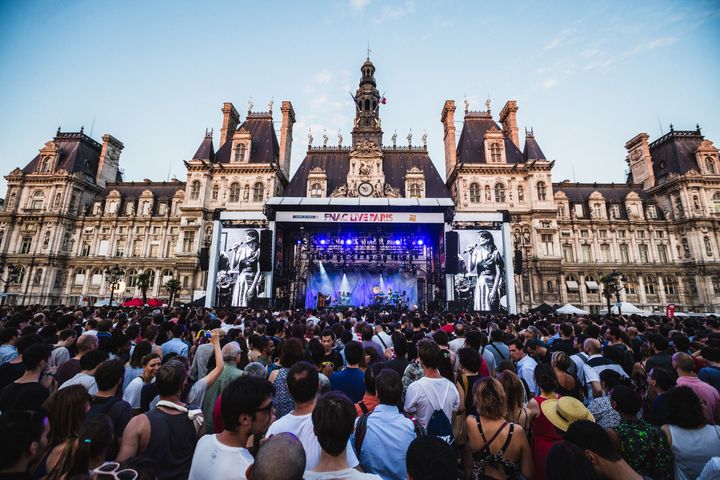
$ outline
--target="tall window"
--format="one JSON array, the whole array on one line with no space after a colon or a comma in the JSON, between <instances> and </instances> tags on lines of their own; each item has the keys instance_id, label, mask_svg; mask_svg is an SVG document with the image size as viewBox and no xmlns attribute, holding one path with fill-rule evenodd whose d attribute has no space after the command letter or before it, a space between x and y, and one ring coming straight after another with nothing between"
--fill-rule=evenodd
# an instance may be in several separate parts
<instances>
[{"instance_id":1,"label":"tall window","mask_svg":"<svg viewBox=\"0 0 720 480\"><path fill-rule=\"evenodd\" d=\"M647 215L649 219L657 219L657 207L654 205L648 205L647 210Z\"/></svg>"},{"instance_id":2,"label":"tall window","mask_svg":"<svg viewBox=\"0 0 720 480\"><path fill-rule=\"evenodd\" d=\"M630 261L629 256L629 249L627 244L620 244L619 247L620 257L620 261L623 263L627 263Z\"/></svg>"},{"instance_id":3,"label":"tall window","mask_svg":"<svg viewBox=\"0 0 720 480\"><path fill-rule=\"evenodd\" d=\"M612 204L610 208L611 218L614 219L619 219L620 217L620 206L617 204Z\"/></svg>"},{"instance_id":4,"label":"tall window","mask_svg":"<svg viewBox=\"0 0 720 480\"><path fill-rule=\"evenodd\" d=\"M83 285L85 281L85 273L86 273L85 269L81 268L77 268L74 273L74 285L79 286Z\"/></svg>"},{"instance_id":5,"label":"tall window","mask_svg":"<svg viewBox=\"0 0 720 480\"><path fill-rule=\"evenodd\" d=\"M128 287L135 287L137 284L137 271L134 269L129 269L126 274L127 284Z\"/></svg>"},{"instance_id":6,"label":"tall window","mask_svg":"<svg viewBox=\"0 0 720 480\"><path fill-rule=\"evenodd\" d=\"M603 263L604 262L608 263L612 262L612 258L611 254L610 245L608 244L601 244L601 251Z\"/></svg>"},{"instance_id":7,"label":"tall window","mask_svg":"<svg viewBox=\"0 0 720 480\"><path fill-rule=\"evenodd\" d=\"M499 183L495 185L495 202L500 203L504 203L505 201L505 187L503 184Z\"/></svg>"},{"instance_id":8,"label":"tall window","mask_svg":"<svg viewBox=\"0 0 720 480\"><path fill-rule=\"evenodd\" d=\"M419 183L412 183L410 186L410 197L413 198L421 198L421 189Z\"/></svg>"},{"instance_id":9,"label":"tall window","mask_svg":"<svg viewBox=\"0 0 720 480\"><path fill-rule=\"evenodd\" d=\"M559 218L565 218L566 216L566 214L565 207L562 205L558 207L557 214Z\"/></svg>"},{"instance_id":10,"label":"tall window","mask_svg":"<svg viewBox=\"0 0 720 480\"><path fill-rule=\"evenodd\" d=\"M481 199L481 189L479 184L477 183L472 183L470 186L470 202L473 203L480 203ZM720 199L720 193L719 193L715 195L718 195ZM720 201L719 199L718 203L720 206Z\"/></svg>"},{"instance_id":11,"label":"tall window","mask_svg":"<svg viewBox=\"0 0 720 480\"><path fill-rule=\"evenodd\" d=\"M499 144L500 143L491 143L490 148L491 162L496 163L502 162L501 161L501 148Z\"/></svg>"},{"instance_id":12,"label":"tall window","mask_svg":"<svg viewBox=\"0 0 720 480\"><path fill-rule=\"evenodd\" d=\"M264 197L264 184L261 182L256 182L253 187L253 202L262 202Z\"/></svg>"},{"instance_id":13,"label":"tall window","mask_svg":"<svg viewBox=\"0 0 720 480\"><path fill-rule=\"evenodd\" d=\"M545 201L546 199L546 186L544 182L541 181L536 184L538 200L541 201Z\"/></svg>"},{"instance_id":14,"label":"tall window","mask_svg":"<svg viewBox=\"0 0 720 480\"><path fill-rule=\"evenodd\" d=\"M600 218L601 216L601 204L599 203L594 203L592 207L592 214L593 218Z\"/></svg>"},{"instance_id":15,"label":"tall window","mask_svg":"<svg viewBox=\"0 0 720 480\"><path fill-rule=\"evenodd\" d=\"M670 276L665 276L663 279L665 293L669 295L674 295L676 292L676 286L674 278Z\"/></svg>"},{"instance_id":16,"label":"tall window","mask_svg":"<svg viewBox=\"0 0 720 480\"><path fill-rule=\"evenodd\" d=\"M630 295L635 295L637 292L637 281L634 276L629 276L627 280L624 285L626 293Z\"/></svg>"},{"instance_id":17,"label":"tall window","mask_svg":"<svg viewBox=\"0 0 720 480\"><path fill-rule=\"evenodd\" d=\"M658 254L659 261L664 264L668 263L669 260L667 246L663 244L657 246Z\"/></svg>"},{"instance_id":18,"label":"tall window","mask_svg":"<svg viewBox=\"0 0 720 480\"><path fill-rule=\"evenodd\" d=\"M573 249L571 245L563 245L563 257L565 262L570 263L574 263L574 258Z\"/></svg>"},{"instance_id":19,"label":"tall window","mask_svg":"<svg viewBox=\"0 0 720 480\"><path fill-rule=\"evenodd\" d=\"M552 234L542 234L541 237L542 251L544 256L554 256L554 243Z\"/></svg>"},{"instance_id":20,"label":"tall window","mask_svg":"<svg viewBox=\"0 0 720 480\"><path fill-rule=\"evenodd\" d=\"M31 209L35 210L39 210L43 208L44 199L44 195L42 191L36 191L33 195L31 202Z\"/></svg>"},{"instance_id":21,"label":"tall window","mask_svg":"<svg viewBox=\"0 0 720 480\"><path fill-rule=\"evenodd\" d=\"M234 161L237 162L244 162L245 158L246 147L245 144L238 144L235 149L235 156Z\"/></svg>"},{"instance_id":22,"label":"tall window","mask_svg":"<svg viewBox=\"0 0 720 480\"><path fill-rule=\"evenodd\" d=\"M142 248L143 242L140 240L135 240L133 243L133 256L136 257L140 257L142 253Z\"/></svg>"},{"instance_id":23,"label":"tall window","mask_svg":"<svg viewBox=\"0 0 720 480\"><path fill-rule=\"evenodd\" d=\"M714 162L711 157L707 156L705 160L707 173L710 174L715 174L716 172L715 166Z\"/></svg>"},{"instance_id":24,"label":"tall window","mask_svg":"<svg viewBox=\"0 0 720 480\"><path fill-rule=\"evenodd\" d=\"M185 231L183 238L183 251L187 253L194 251L194 246L195 236L194 232L190 231Z\"/></svg>"},{"instance_id":25,"label":"tall window","mask_svg":"<svg viewBox=\"0 0 720 480\"><path fill-rule=\"evenodd\" d=\"M200 181L198 180L194 180L191 184L191 190L190 194L191 200L196 200L199 198L200 190Z\"/></svg>"},{"instance_id":26,"label":"tall window","mask_svg":"<svg viewBox=\"0 0 720 480\"><path fill-rule=\"evenodd\" d=\"M656 282L655 278L651 276L648 276L644 278L644 282L645 292L647 295L655 295L656 293Z\"/></svg>"},{"instance_id":27,"label":"tall window","mask_svg":"<svg viewBox=\"0 0 720 480\"><path fill-rule=\"evenodd\" d=\"M219 192L219 187L217 184L212 186L212 201L216 201L218 200Z\"/></svg>"},{"instance_id":28,"label":"tall window","mask_svg":"<svg viewBox=\"0 0 720 480\"><path fill-rule=\"evenodd\" d=\"M89 256L90 250L90 246L89 242L83 242L81 246L80 256Z\"/></svg>"},{"instance_id":29,"label":"tall window","mask_svg":"<svg viewBox=\"0 0 720 480\"><path fill-rule=\"evenodd\" d=\"M592 262L591 245L587 244L583 244L582 246L581 244L582 261L587 263Z\"/></svg>"},{"instance_id":30,"label":"tall window","mask_svg":"<svg viewBox=\"0 0 720 480\"><path fill-rule=\"evenodd\" d=\"M720 213L720 192L717 192L712 196L714 213Z\"/></svg>"},{"instance_id":31,"label":"tall window","mask_svg":"<svg viewBox=\"0 0 720 480\"><path fill-rule=\"evenodd\" d=\"M523 202L524 200L524 189L522 186L518 186L517 197L518 195L518 201Z\"/></svg>"},{"instance_id":32,"label":"tall window","mask_svg":"<svg viewBox=\"0 0 720 480\"><path fill-rule=\"evenodd\" d=\"M229 194L229 202L231 203L235 203L239 202L240 194L240 187L238 183L233 183L230 185Z\"/></svg>"},{"instance_id":33,"label":"tall window","mask_svg":"<svg viewBox=\"0 0 720 480\"><path fill-rule=\"evenodd\" d=\"M641 263L648 263L649 259L648 253L648 249L647 245L643 244L639 244L641 245L638 245L639 257Z\"/></svg>"},{"instance_id":34,"label":"tall window","mask_svg":"<svg viewBox=\"0 0 720 480\"><path fill-rule=\"evenodd\" d=\"M321 184L316 182L311 185L310 192L310 197L313 198L321 198L323 193L322 185Z\"/></svg>"},{"instance_id":35,"label":"tall window","mask_svg":"<svg viewBox=\"0 0 720 480\"><path fill-rule=\"evenodd\" d=\"M22 240L20 252L22 254L28 254L30 251L32 243L32 237L23 237Z\"/></svg>"}]
</instances>

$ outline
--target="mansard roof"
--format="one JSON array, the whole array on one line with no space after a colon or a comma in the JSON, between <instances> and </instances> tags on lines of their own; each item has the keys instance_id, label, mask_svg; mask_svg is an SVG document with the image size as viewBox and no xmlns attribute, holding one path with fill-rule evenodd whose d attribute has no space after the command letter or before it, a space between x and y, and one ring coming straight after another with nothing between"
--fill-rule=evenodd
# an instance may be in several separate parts
<instances>
[{"instance_id":1,"label":"mansard roof","mask_svg":"<svg viewBox=\"0 0 720 480\"><path fill-rule=\"evenodd\" d=\"M621 204L620 215L620 219L628 219L627 211L624 207L624 203L628 195L632 193L636 194L641 200L644 205L652 205L656 202L645 191L642 184L602 183L573 183L568 181L564 181L559 183L553 183L553 189L555 193L560 192L564 193L571 204L584 204L588 210L591 195L595 192L600 193L603 197L607 207L611 204ZM664 219L663 211L659 207L657 210L657 219Z\"/></svg>"},{"instance_id":2,"label":"mansard roof","mask_svg":"<svg viewBox=\"0 0 720 480\"><path fill-rule=\"evenodd\" d=\"M534 137L534 133L532 131L526 134L525 145L523 153L523 158L525 162L532 160L546 160L545 156Z\"/></svg>"},{"instance_id":3,"label":"mansard roof","mask_svg":"<svg viewBox=\"0 0 720 480\"><path fill-rule=\"evenodd\" d=\"M88 136L84 134L83 129L79 132L62 132L58 129L57 135L52 139L58 148L59 158L55 166L55 170L63 169L69 173L85 173L95 179L97 172L102 145ZM40 160L40 153L35 158L28 163L22 170L25 174L35 173L38 168Z\"/></svg>"},{"instance_id":4,"label":"mansard roof","mask_svg":"<svg viewBox=\"0 0 720 480\"><path fill-rule=\"evenodd\" d=\"M670 132L660 137L649 145L653 166L654 174L656 178L661 178L671 173L683 174L691 170L701 171L695 157L695 153L704 139L699 127L694 131L676 131L671 127Z\"/></svg>"},{"instance_id":5,"label":"mansard roof","mask_svg":"<svg viewBox=\"0 0 720 480\"><path fill-rule=\"evenodd\" d=\"M214 148L213 143L212 133L206 132L205 136L203 140L195 154L192 159L195 160L208 160L213 162L215 158L215 152Z\"/></svg>"},{"instance_id":6,"label":"mansard roof","mask_svg":"<svg viewBox=\"0 0 720 480\"><path fill-rule=\"evenodd\" d=\"M387 148L383 149L383 169L386 183L400 191L400 195L405 196L405 174L413 167L421 169L425 177L425 196L432 198L450 198L450 194L429 156L426 149L421 147L405 148ZM327 190L328 196L337 188L346 184L350 166L349 154L350 148L331 147L310 149L285 190L284 195L294 197L304 197L307 193L308 176L313 168L321 167L327 175Z\"/></svg>"},{"instance_id":7,"label":"mansard roof","mask_svg":"<svg viewBox=\"0 0 720 480\"><path fill-rule=\"evenodd\" d=\"M247 130L251 136L251 140L250 163L275 163L279 157L279 143L273 125L272 113L267 112L249 112L245 121L240 125L236 131L243 129ZM215 163L230 163L232 156L232 141L226 141L215 154Z\"/></svg>"},{"instance_id":8,"label":"mansard roof","mask_svg":"<svg viewBox=\"0 0 720 480\"><path fill-rule=\"evenodd\" d=\"M463 127L458 144L457 151L457 159L459 163L488 163L485 157L484 138L487 131L494 128L502 132L502 130L492 118L491 114L484 112L468 112L465 116ZM507 136L503 136L507 164L524 163L523 154L519 149Z\"/></svg>"},{"instance_id":9,"label":"mansard roof","mask_svg":"<svg viewBox=\"0 0 720 480\"><path fill-rule=\"evenodd\" d=\"M153 194L154 198L171 198L179 191L184 191L186 186L185 182L178 181L160 182L145 181L141 182L121 182L107 183L105 188L97 196L104 198L114 191L117 191L122 198L139 198L144 192L148 190Z\"/></svg>"}]
</instances>

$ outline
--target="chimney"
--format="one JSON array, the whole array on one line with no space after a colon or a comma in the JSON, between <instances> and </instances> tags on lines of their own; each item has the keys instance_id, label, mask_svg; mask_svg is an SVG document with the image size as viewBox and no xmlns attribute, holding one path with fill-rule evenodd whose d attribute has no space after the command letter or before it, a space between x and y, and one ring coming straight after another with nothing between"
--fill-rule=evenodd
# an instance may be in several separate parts
<instances>
[{"instance_id":1,"label":"chimney","mask_svg":"<svg viewBox=\"0 0 720 480\"><path fill-rule=\"evenodd\" d=\"M512 100L508 100L499 115L499 120L502 125L505 136L511 139L516 146L520 148L516 115L518 109L516 101Z\"/></svg>"},{"instance_id":2,"label":"chimney","mask_svg":"<svg viewBox=\"0 0 720 480\"><path fill-rule=\"evenodd\" d=\"M446 100L441 115L441 123L443 123L444 129L444 143L446 167L446 181L449 177L457 162L457 153L456 149L454 115L456 109L454 100Z\"/></svg>"},{"instance_id":3,"label":"chimney","mask_svg":"<svg viewBox=\"0 0 720 480\"><path fill-rule=\"evenodd\" d=\"M295 122L295 113L290 101L282 101L281 109L282 117L281 129L279 166L281 170L289 180L290 178L290 164L291 158L292 136L293 125Z\"/></svg>"},{"instance_id":4,"label":"chimney","mask_svg":"<svg viewBox=\"0 0 720 480\"><path fill-rule=\"evenodd\" d=\"M220 135L218 150L224 145L224 143L231 139L233 134L237 128L239 121L239 114L231 102L225 102L222 109L223 115L223 124Z\"/></svg>"},{"instance_id":5,"label":"chimney","mask_svg":"<svg viewBox=\"0 0 720 480\"><path fill-rule=\"evenodd\" d=\"M105 134L102 138L103 142L98 164L98 168L96 178L96 182L100 187L105 187L107 182L115 182L117 178L119 166L119 157L124 147L123 143L118 140L109 134Z\"/></svg>"},{"instance_id":6,"label":"chimney","mask_svg":"<svg viewBox=\"0 0 720 480\"><path fill-rule=\"evenodd\" d=\"M625 147L628 152L627 160L632 173L634 183L642 183L644 189L652 188L655 184L655 180L652 161L648 141L649 137L647 133L640 133L626 143Z\"/></svg>"}]
</instances>

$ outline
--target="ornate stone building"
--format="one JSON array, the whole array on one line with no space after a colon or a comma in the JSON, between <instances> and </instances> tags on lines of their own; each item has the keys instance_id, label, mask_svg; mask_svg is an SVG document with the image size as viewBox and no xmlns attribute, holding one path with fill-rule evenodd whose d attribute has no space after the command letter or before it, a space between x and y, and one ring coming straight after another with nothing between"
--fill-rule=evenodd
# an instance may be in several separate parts
<instances>
[{"instance_id":1,"label":"ornate stone building","mask_svg":"<svg viewBox=\"0 0 720 480\"><path fill-rule=\"evenodd\" d=\"M222 126L216 148L212 133L207 133L193 157L185 161L185 180L124 182L119 165L123 144L110 135L103 135L101 144L81 132L58 132L24 168L16 168L7 175L7 195L0 216L0 266L6 300L12 303L74 303L110 297L103 271L118 264L127 272L115 298L138 296L137 275L149 269L153 273L148 297L168 298L164 285L169 278L178 278L183 286L177 298L186 302L206 285L206 266L215 210L242 212L243 221L250 226L268 226L263 207L270 197L317 197L452 198L455 204L455 227L472 226L477 213L508 211L512 222L514 248L522 253L522 273L516 276L517 303L522 311L546 303L572 303L597 312L605 309L601 278L616 269L626 277L621 298L649 311L676 302L679 310L714 311L720 307L720 162L717 149L699 131L673 131L650 143L648 134L639 134L627 143L629 171L626 182L615 184L552 182L553 161L548 160L530 130L521 146L516 117L518 105L507 101L496 122L487 103L485 111L472 112L466 102L460 135L456 140L455 101L446 100L441 117L444 130L446 181L441 178L428 155L425 135L418 146L408 134L406 146L398 146L396 133L385 146L379 110L384 101L377 88L373 63L368 60L361 66L361 79L355 95L355 119L350 144L344 147L341 135L333 146L325 133L321 145L312 146L291 179L289 171L295 113L289 100L281 103L279 136L273 125L272 101L265 112L254 112L251 104L243 121L232 103L222 105Z\"/></svg>"}]
</instances>

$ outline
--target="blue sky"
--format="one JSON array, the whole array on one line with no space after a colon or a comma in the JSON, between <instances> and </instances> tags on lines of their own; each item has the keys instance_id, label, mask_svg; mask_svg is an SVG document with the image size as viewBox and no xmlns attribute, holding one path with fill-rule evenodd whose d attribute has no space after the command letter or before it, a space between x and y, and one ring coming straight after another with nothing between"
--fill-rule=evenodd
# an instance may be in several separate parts
<instances>
[{"instance_id":1,"label":"blue sky","mask_svg":"<svg viewBox=\"0 0 720 480\"><path fill-rule=\"evenodd\" d=\"M389 102L381 111L386 144L396 128L401 144L412 127L416 145L426 130L431 157L444 176L444 160L440 114L445 99L455 99L460 114L464 97L479 111L489 95L495 116L508 99L517 99L519 128L532 127L546 157L557 160L553 180L625 181L625 142L641 131L656 139L672 122L676 129L693 129L698 122L706 136L720 146L720 1L626 1L508 2L396 0L345 0L334 2L154 1L0 1L0 168L3 174L30 161L61 124L64 131L78 131L81 125L96 139L109 132L126 144L120 161L127 180L185 178L184 160L191 158L208 127L220 131L222 102L232 101L244 117L249 97L259 111L274 97L276 121L281 100L292 100L296 113L292 170L302 161L310 127L317 145L325 128L333 144L339 129L348 143L354 109L347 91L356 89L369 40L380 92L385 92Z\"/></svg>"}]
</instances>

